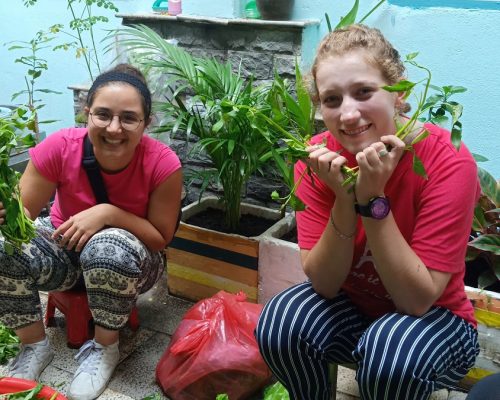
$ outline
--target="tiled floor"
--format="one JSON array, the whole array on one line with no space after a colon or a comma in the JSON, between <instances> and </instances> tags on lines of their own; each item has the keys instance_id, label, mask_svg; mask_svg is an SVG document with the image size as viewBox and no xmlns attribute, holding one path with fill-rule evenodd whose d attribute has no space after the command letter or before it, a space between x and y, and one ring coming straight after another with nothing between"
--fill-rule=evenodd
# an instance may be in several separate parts
<instances>
[{"instance_id":1,"label":"tiled floor","mask_svg":"<svg viewBox=\"0 0 500 400\"><path fill-rule=\"evenodd\" d=\"M141 296L138 303L140 323L140 329L136 332L132 332L127 328L121 332L120 342L121 360L107 389L98 399L102 400L138 400L150 395L157 394L159 399L167 399L155 382L155 369L158 362L169 342L170 338L185 312L191 307L192 303L169 295L164 279L150 291ZM73 358L77 351L67 347L64 327L47 328L48 335L56 351L53 362L46 368L41 377L41 381L65 393L77 365ZM337 400L355 400L360 398L354 375L354 371L340 367L339 371ZM459 393L442 391L433 395L432 400L464 400L465 396ZM63 325L64 319L56 315L57 322ZM4 375L4 367L0 367L0 376ZM45 304L46 297L42 294L42 299Z\"/></svg>"}]
</instances>

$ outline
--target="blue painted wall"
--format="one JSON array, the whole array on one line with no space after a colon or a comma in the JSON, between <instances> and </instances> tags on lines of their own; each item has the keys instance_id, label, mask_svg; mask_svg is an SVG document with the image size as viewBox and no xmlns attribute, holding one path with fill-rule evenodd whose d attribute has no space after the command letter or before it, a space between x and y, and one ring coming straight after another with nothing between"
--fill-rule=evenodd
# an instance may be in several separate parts
<instances>
[{"instance_id":1,"label":"blue painted wall","mask_svg":"<svg viewBox=\"0 0 500 400\"><path fill-rule=\"evenodd\" d=\"M500 40L500 1L478 0L390 0L368 19L368 24L380 28L403 54L419 51L418 61L433 71L433 82L437 85L453 84L467 87L469 91L456 97L464 106L464 140L472 151L487 156L491 160L483 165L496 176L500 178L500 129L497 121L500 116ZM0 104L11 104L10 97L13 92L20 90L24 82L23 69L13 61L19 55L14 52L9 52L3 43L15 40L30 40L38 30L47 28L54 23L65 23L66 0L38 0L39 5L26 9L20 0L0 1L0 16L2 23L0 30L0 71L1 77ZM44 55L48 61L49 69L40 81L40 87L63 91L64 95L47 95L43 97L46 105L41 114L43 119L58 119L59 122L46 127L47 132L72 124L72 93L65 87L88 80L82 60L77 60L71 52L53 52L49 50ZM327 30L324 20L324 11L328 12L333 24L350 9L352 1L314 0L295 0L293 19L318 19L322 20L319 32L308 34L306 41L306 54L311 53ZM240 16L243 4L240 0L183 0L183 11L187 14L230 18ZM149 11L154 0L114 0L121 12ZM378 2L374 0L360 0L360 16ZM122 22L109 13L111 20L107 27L117 27ZM410 79L419 77L414 71L410 71Z\"/></svg>"}]
</instances>

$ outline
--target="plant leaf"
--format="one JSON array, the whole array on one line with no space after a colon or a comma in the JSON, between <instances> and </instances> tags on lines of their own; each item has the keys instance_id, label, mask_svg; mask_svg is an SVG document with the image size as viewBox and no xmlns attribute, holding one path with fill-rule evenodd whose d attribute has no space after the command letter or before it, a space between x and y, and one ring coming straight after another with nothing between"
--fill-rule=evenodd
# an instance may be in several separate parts
<instances>
[{"instance_id":1,"label":"plant leaf","mask_svg":"<svg viewBox=\"0 0 500 400\"><path fill-rule=\"evenodd\" d=\"M355 0L354 4L352 8L348 13L346 16L342 17L340 21L335 28L335 30L350 25L354 23L356 18L359 6L359 0Z\"/></svg>"},{"instance_id":2,"label":"plant leaf","mask_svg":"<svg viewBox=\"0 0 500 400\"><path fill-rule=\"evenodd\" d=\"M500 235L490 234L484 234L474 239L468 243L468 245L477 249L490 252L496 255L500 255Z\"/></svg>"},{"instance_id":3,"label":"plant leaf","mask_svg":"<svg viewBox=\"0 0 500 400\"><path fill-rule=\"evenodd\" d=\"M489 172L482 168L478 166L478 175L481 187L482 193L486 196L494 203L496 207L500 207L500 196L499 183L495 179Z\"/></svg>"},{"instance_id":4,"label":"plant leaf","mask_svg":"<svg viewBox=\"0 0 500 400\"><path fill-rule=\"evenodd\" d=\"M420 158L414 152L413 155L413 171L418 175L422 177L427 180L428 178L425 168Z\"/></svg>"},{"instance_id":5,"label":"plant leaf","mask_svg":"<svg viewBox=\"0 0 500 400\"><path fill-rule=\"evenodd\" d=\"M406 80L402 80L393 85L388 85L381 87L385 90L389 92L404 92L412 90L416 83Z\"/></svg>"},{"instance_id":6,"label":"plant leaf","mask_svg":"<svg viewBox=\"0 0 500 400\"><path fill-rule=\"evenodd\" d=\"M484 289L489 286L497 282L498 280L494 273L490 270L487 270L482 273L481 274L478 279L478 283L479 289Z\"/></svg>"},{"instance_id":7,"label":"plant leaf","mask_svg":"<svg viewBox=\"0 0 500 400\"><path fill-rule=\"evenodd\" d=\"M472 153L472 155L476 162L485 162L490 160L484 156L480 155L476 153Z\"/></svg>"}]
</instances>

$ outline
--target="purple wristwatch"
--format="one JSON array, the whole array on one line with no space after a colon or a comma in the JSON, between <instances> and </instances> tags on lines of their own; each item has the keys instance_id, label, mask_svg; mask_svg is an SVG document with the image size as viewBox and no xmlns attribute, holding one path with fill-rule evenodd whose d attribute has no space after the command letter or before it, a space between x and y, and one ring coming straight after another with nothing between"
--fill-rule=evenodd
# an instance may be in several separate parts
<instances>
[{"instance_id":1,"label":"purple wristwatch","mask_svg":"<svg viewBox=\"0 0 500 400\"><path fill-rule=\"evenodd\" d=\"M389 214L390 210L390 203L388 198L386 197L377 196L370 199L367 205L361 205L355 202L355 211L362 216L366 217L370 217L379 220L385 218Z\"/></svg>"}]
</instances>

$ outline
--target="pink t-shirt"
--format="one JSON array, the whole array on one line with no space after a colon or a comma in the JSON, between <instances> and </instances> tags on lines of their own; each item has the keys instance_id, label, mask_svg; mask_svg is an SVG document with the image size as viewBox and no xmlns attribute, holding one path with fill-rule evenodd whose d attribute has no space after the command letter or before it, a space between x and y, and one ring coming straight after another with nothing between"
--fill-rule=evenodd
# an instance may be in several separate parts
<instances>
[{"instance_id":1,"label":"pink t-shirt","mask_svg":"<svg viewBox=\"0 0 500 400\"><path fill-rule=\"evenodd\" d=\"M55 200L51 210L51 222L57 227L72 216L95 205L96 201L85 170L81 166L83 151L83 140L87 132L87 128L67 128L54 133L49 136L30 151L31 160L38 171L46 178L52 182L57 183L57 188ZM108 174L101 171L110 203L124 210L143 218L147 217L147 212L150 195L164 180L181 167L178 157L168 146L144 134L137 147L132 161L124 170L114 174Z\"/></svg>"},{"instance_id":2,"label":"pink t-shirt","mask_svg":"<svg viewBox=\"0 0 500 400\"><path fill-rule=\"evenodd\" d=\"M476 163L464 143L458 152L452 145L449 132L439 127L429 124L425 126L430 133L426 139L415 145L416 154L422 160L429 178L425 180L412 171L412 154L406 151L385 187L385 194L390 199L393 216L404 238L429 269L451 273L451 278L441 297L434 304L444 307L476 326L473 308L464 291L465 254L473 216L473 211L480 194ZM342 287L363 313L373 319L396 310L376 271L361 221L359 216L353 262L350 272ZM311 249L320 238L329 220L329 214L335 200L333 192L315 176L313 185L307 173L298 189L297 194L308 207L304 212L297 212L298 238L300 249ZM312 144L320 143L326 138L327 147L334 151L341 150L341 146L328 131L313 137ZM301 175L305 168L304 162L297 162L295 169L295 180ZM357 165L355 157L345 151L341 154L346 157L350 167Z\"/></svg>"}]
</instances>

